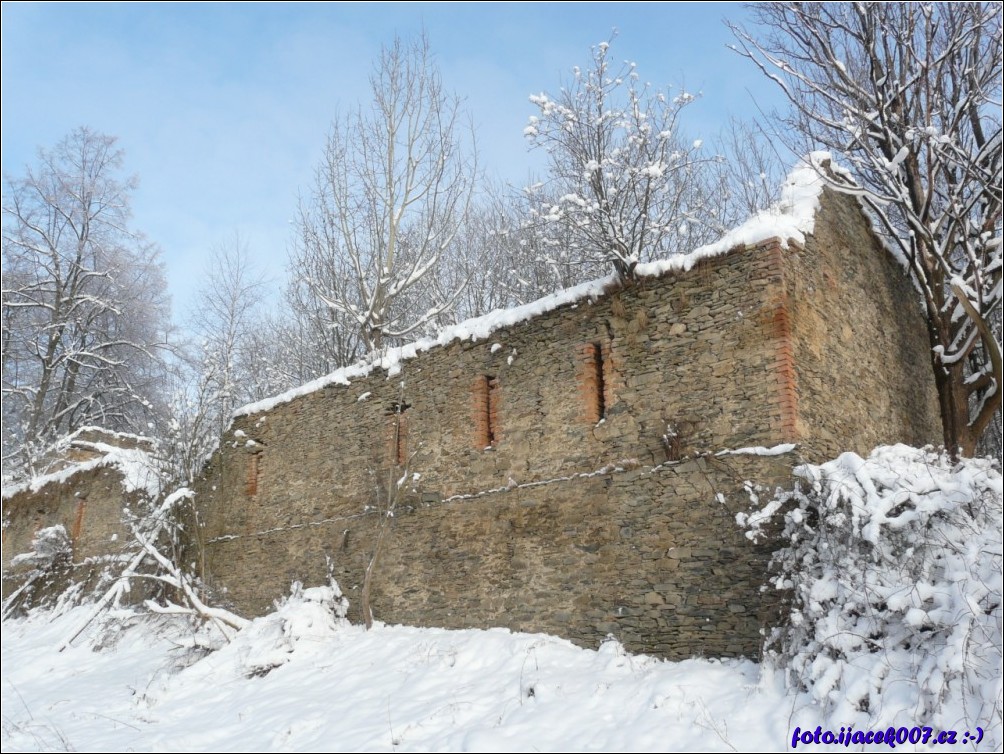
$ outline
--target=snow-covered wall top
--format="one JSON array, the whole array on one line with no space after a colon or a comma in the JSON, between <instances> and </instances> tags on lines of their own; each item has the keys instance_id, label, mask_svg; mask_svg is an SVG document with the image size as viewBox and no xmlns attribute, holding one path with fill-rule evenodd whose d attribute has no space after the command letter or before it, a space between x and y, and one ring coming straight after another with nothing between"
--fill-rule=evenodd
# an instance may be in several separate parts
<instances>
[{"instance_id":1,"label":"snow-covered wall top","mask_svg":"<svg viewBox=\"0 0 1004 754\"><path fill-rule=\"evenodd\" d=\"M102 436L116 441L117 445L146 445L152 447L156 446L157 442L155 438L126 432L115 431L93 425L85 425L57 441L57 447L67 446L79 439L85 439L88 435L96 437Z\"/></svg>"},{"instance_id":2,"label":"snow-covered wall top","mask_svg":"<svg viewBox=\"0 0 1004 754\"><path fill-rule=\"evenodd\" d=\"M73 464L56 472L33 478L28 482L14 486L6 487L2 490L2 499L6 500L25 492L35 493L50 484L63 484L74 476L83 472L103 467L113 468L121 472L123 490L128 493L140 491L152 500L160 493L161 479L157 462L149 453L136 448L126 449L102 443L87 443L88 449L101 454L99 457Z\"/></svg>"},{"instance_id":3,"label":"snow-covered wall top","mask_svg":"<svg viewBox=\"0 0 1004 754\"><path fill-rule=\"evenodd\" d=\"M804 245L806 234L812 234L820 195L824 185L820 172L830 160L829 152L813 152L798 163L783 182L780 200L769 209L759 212L715 242L663 260L638 265L635 271L639 277L657 277L677 271L689 271L700 261L777 237L786 248L788 240ZM243 406L234 412L234 417L260 413L333 384L349 385L351 379L367 375L378 367L393 375L399 372L399 362L413 358L419 353L460 340L478 340L487 338L495 331L529 320L560 307L587 299L595 300L617 282L616 275L612 274L552 294L522 306L497 310L443 329L438 336L423 339L389 350L376 361L362 361L335 371L275 396Z\"/></svg>"},{"instance_id":4,"label":"snow-covered wall top","mask_svg":"<svg viewBox=\"0 0 1004 754\"><path fill-rule=\"evenodd\" d=\"M724 254L739 247L755 245L772 238L782 239L782 246L787 247L788 240L804 245L806 235L813 232L816 214L819 208L819 197L825 184L820 172L830 166L831 158L829 152L812 152L800 161L788 175L782 185L780 199L773 206L754 215L737 227L727 232L717 241L698 248L690 252L638 266L637 271L641 277L655 277L674 271L688 271L700 260Z\"/></svg>"}]
</instances>

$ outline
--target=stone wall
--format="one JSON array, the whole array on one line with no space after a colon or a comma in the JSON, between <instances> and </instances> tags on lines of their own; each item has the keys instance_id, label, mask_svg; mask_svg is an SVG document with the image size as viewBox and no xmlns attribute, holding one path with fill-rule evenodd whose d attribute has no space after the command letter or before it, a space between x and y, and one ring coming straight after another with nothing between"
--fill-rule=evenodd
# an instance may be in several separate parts
<instances>
[{"instance_id":1,"label":"stone wall","mask_svg":"<svg viewBox=\"0 0 1004 754\"><path fill-rule=\"evenodd\" d=\"M31 564L11 568L11 561L15 556L32 551L32 542L38 529L59 525L64 527L72 545L73 575L64 574L68 578L86 582L92 575L92 568L101 558L121 552L130 541L131 536L123 521L123 508L139 504L138 493L126 493L123 487L123 474L114 466L95 466L66 476L64 481L53 481L34 489L26 487L3 499L3 593L5 597L22 584L25 575L33 569ZM57 589L64 588L70 581L59 580Z\"/></svg>"},{"instance_id":2,"label":"stone wall","mask_svg":"<svg viewBox=\"0 0 1004 754\"><path fill-rule=\"evenodd\" d=\"M37 598L54 598L72 582L86 589L97 586L110 563L119 561L126 550L135 547L127 520L127 509L140 516L158 495L162 484L163 466L156 456L156 444L152 439L91 427L82 427L56 444L47 457L49 473L32 479L30 483L4 488L3 494L3 587L5 596L30 582L31 598L25 591L22 608ZM16 556L32 552L35 535L40 530L58 525L64 527L72 549L69 560L62 558L45 566L46 578L41 582L36 561L24 561L13 567L12 561Z\"/></svg>"},{"instance_id":3,"label":"stone wall","mask_svg":"<svg viewBox=\"0 0 1004 754\"><path fill-rule=\"evenodd\" d=\"M747 480L772 488L786 483L799 456L817 460L846 448L865 450L877 441L930 441L937 437L932 388L919 371L906 379L913 397L903 398L898 369L925 362L923 334L897 332L920 325L919 318L904 314L904 282L847 213L858 212L851 200L828 196L805 248L772 240L702 261L694 268L640 281L497 331L484 341L456 341L419 354L395 367L322 388L236 420L196 489L198 560L206 578L240 613L261 614L297 580L322 582L329 567L357 609L365 567L383 530L383 544L373 586L373 611L383 621L460 627L499 625L521 630L554 632L590 646L612 633L629 647L668 656L756 654L776 598L760 591L771 543L754 547L736 527L735 512L748 508ZM796 454L776 456L718 454L721 449L776 445L798 440ZM847 307L858 307L866 332L846 336Z\"/></svg>"},{"instance_id":4,"label":"stone wall","mask_svg":"<svg viewBox=\"0 0 1004 754\"><path fill-rule=\"evenodd\" d=\"M245 434L224 438L224 448L254 440L250 455L260 454L257 497L287 507L303 494L313 497L353 494L373 489L372 469L393 466L398 452L390 452L399 416L406 426L401 451L424 476L427 488L444 496L507 484L509 480L530 481L572 471L589 471L623 457L654 464L666 459L662 439L668 423L676 428L685 447L696 450L773 442L779 439L781 412L773 371L775 333L764 315L780 289L781 277L772 275L768 244L710 261L673 279L645 280L593 302L583 301L495 333L489 340L456 342L405 362L393 377L382 372L310 393L259 416L240 418L231 429ZM603 386L603 421L598 424L596 386ZM308 472L289 489L284 480L295 478L298 465ZM759 411L750 411L746 401L757 398ZM278 470L282 481L272 486L269 479ZM489 419L493 440L487 441Z\"/></svg>"},{"instance_id":5,"label":"stone wall","mask_svg":"<svg viewBox=\"0 0 1004 754\"><path fill-rule=\"evenodd\" d=\"M610 633L631 649L679 659L700 652L715 656L757 655L761 644L760 627L772 621L777 604L775 595L760 595L771 547L752 545L735 524L735 513L750 506L742 482L749 478L785 484L790 473L790 458L729 457L693 459L651 467L610 469L593 475L549 481L442 501L425 501L408 487L390 520L357 504L330 503L323 518L303 518L266 530L242 531L235 527L208 543L209 567L234 603L246 613L264 613L294 580L314 584L325 581L327 563L350 601L350 619L361 621L360 596L365 569L384 521L388 526L373 585L372 602L376 618L387 622L460 628L494 626L552 633L594 648Z\"/></svg>"},{"instance_id":6,"label":"stone wall","mask_svg":"<svg viewBox=\"0 0 1004 754\"><path fill-rule=\"evenodd\" d=\"M68 476L65 481L46 484L36 490L26 489L3 499L3 516L6 523L3 530L3 558L6 566L15 555L31 551L31 543L36 531L41 528L62 524L74 545L74 559L78 561L107 554L128 540L128 532L122 521L124 507L137 501L136 495L127 495L123 489L121 472L113 467L99 466Z\"/></svg>"},{"instance_id":7,"label":"stone wall","mask_svg":"<svg viewBox=\"0 0 1004 754\"><path fill-rule=\"evenodd\" d=\"M793 245L780 262L784 268L786 304L791 325L793 360L798 397L797 436L802 440L802 453L814 461L827 460L846 450L866 454L877 445L903 442L919 446L941 440L941 426L920 297L904 271L885 254L855 200L824 191L814 234L808 238L804 248Z\"/></svg>"}]
</instances>

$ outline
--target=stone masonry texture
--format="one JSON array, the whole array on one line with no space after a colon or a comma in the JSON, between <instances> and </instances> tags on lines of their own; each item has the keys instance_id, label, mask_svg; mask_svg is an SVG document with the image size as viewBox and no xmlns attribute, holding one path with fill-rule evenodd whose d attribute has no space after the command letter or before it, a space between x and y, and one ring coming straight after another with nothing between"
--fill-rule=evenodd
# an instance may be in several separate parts
<instances>
[{"instance_id":1,"label":"stone masonry texture","mask_svg":"<svg viewBox=\"0 0 1004 754\"><path fill-rule=\"evenodd\" d=\"M757 655L763 627L777 620L778 596L762 590L773 543L752 544L735 523L735 514L750 507L749 488L790 486L792 465L893 441L923 444L939 438L938 416L917 295L901 270L885 255L854 200L824 192L814 234L803 245L772 240L703 261L689 271L641 280L494 333L488 340L455 342L406 360L393 375L378 370L347 385L331 385L263 412L237 418L196 488L197 519L189 523L196 560L217 596L245 615L262 614L297 581L317 585L333 574L352 603L350 617L360 620L360 587L382 529L382 546L373 573L372 608L379 621L450 627L493 626L554 633L590 647L612 634L630 649L668 657ZM716 454L724 449L775 445L796 442L795 452L773 456Z\"/></svg>"},{"instance_id":2,"label":"stone masonry texture","mask_svg":"<svg viewBox=\"0 0 1004 754\"><path fill-rule=\"evenodd\" d=\"M129 530L123 520L125 509L137 507L140 503L139 494L124 492L122 473L114 467L99 466L73 474L64 483L52 482L35 491L25 490L3 501L3 559L4 567L3 592L5 597L22 583L24 574L30 567L10 568L10 562L15 556L32 551L32 540L39 529L62 524L70 539L75 572L81 580L86 580L105 557L119 554L130 540Z\"/></svg>"}]
</instances>

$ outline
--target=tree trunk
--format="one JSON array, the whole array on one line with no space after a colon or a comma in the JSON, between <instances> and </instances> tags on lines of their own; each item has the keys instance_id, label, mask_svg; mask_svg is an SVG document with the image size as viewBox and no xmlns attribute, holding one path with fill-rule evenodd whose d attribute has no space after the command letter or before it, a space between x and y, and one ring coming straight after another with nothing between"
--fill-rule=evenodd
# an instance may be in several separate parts
<instances>
[{"instance_id":1,"label":"tree trunk","mask_svg":"<svg viewBox=\"0 0 1004 754\"><path fill-rule=\"evenodd\" d=\"M929 322L928 332L931 344L930 357L937 391L943 431L943 441L945 448L953 460L957 460L961 456L970 456L974 454L978 438L973 436L969 423L968 393L965 388L964 361L947 365L942 363L937 346L943 346L946 339L942 339L937 328Z\"/></svg>"}]
</instances>

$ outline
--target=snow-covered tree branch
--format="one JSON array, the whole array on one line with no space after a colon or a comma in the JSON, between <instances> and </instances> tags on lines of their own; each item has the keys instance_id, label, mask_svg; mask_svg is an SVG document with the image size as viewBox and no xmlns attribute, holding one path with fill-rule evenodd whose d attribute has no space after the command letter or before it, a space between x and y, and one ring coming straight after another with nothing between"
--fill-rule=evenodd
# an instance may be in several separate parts
<instances>
[{"instance_id":1,"label":"snow-covered tree branch","mask_svg":"<svg viewBox=\"0 0 1004 754\"><path fill-rule=\"evenodd\" d=\"M143 430L158 396L163 369L162 352L170 322L165 279L156 248L129 227L129 200L136 181L119 179L123 153L115 147L115 139L81 127L70 134L51 151L40 150L38 165L19 178L5 177L3 212L3 400L5 465L8 471L31 471L46 447L58 438L85 424L96 424L115 430Z\"/></svg>"},{"instance_id":2,"label":"snow-covered tree branch","mask_svg":"<svg viewBox=\"0 0 1004 754\"><path fill-rule=\"evenodd\" d=\"M684 90L675 94L655 90L648 84L642 83L634 63L611 64L608 41L594 47L589 69L573 68L572 79L553 96L543 92L529 97L539 113L531 117L524 133L531 145L548 151L551 177L539 190L532 217L545 244L554 247L570 244L578 262L611 264L622 279L632 278L636 264L711 240L720 231L701 190L701 141L688 142L680 133L680 113L696 96Z\"/></svg>"}]
</instances>

